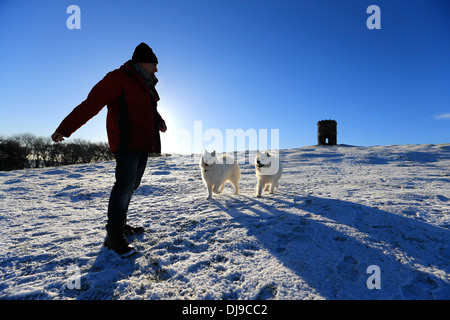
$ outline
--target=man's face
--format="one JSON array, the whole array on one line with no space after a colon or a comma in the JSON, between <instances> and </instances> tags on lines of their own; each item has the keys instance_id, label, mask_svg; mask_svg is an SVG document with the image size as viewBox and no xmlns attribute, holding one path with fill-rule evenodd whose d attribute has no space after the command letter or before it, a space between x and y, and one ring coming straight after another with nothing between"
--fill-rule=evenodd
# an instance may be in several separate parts
<instances>
[{"instance_id":1,"label":"man's face","mask_svg":"<svg viewBox=\"0 0 450 320\"><path fill-rule=\"evenodd\" d=\"M148 73L153 74L157 72L158 72L157 65L157 63L139 63Z\"/></svg>"}]
</instances>

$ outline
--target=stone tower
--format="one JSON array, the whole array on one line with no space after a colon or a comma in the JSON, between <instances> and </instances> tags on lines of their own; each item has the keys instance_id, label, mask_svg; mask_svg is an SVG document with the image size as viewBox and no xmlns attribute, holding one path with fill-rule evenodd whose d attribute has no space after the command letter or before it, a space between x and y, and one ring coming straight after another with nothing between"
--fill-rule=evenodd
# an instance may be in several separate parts
<instances>
[{"instance_id":1,"label":"stone tower","mask_svg":"<svg viewBox=\"0 0 450 320\"><path fill-rule=\"evenodd\" d=\"M334 120L322 120L317 122L318 128L318 145L336 145L337 143L337 122Z\"/></svg>"}]
</instances>

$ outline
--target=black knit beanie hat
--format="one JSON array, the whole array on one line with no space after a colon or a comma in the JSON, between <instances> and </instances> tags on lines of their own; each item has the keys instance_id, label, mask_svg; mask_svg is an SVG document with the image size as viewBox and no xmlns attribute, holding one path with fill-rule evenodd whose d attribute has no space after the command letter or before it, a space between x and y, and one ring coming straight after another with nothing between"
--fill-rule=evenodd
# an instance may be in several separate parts
<instances>
[{"instance_id":1,"label":"black knit beanie hat","mask_svg":"<svg viewBox=\"0 0 450 320\"><path fill-rule=\"evenodd\" d=\"M132 61L136 63L140 62L143 63L158 63L158 60L156 56L148 45L144 43L140 43L135 49L135 50L132 57Z\"/></svg>"}]
</instances>

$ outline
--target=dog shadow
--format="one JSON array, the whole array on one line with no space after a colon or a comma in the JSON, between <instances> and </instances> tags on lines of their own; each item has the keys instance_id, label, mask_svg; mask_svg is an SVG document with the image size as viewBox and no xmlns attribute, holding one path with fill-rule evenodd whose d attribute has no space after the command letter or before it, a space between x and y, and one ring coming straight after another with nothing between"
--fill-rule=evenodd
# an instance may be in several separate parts
<instances>
[{"instance_id":1,"label":"dog shadow","mask_svg":"<svg viewBox=\"0 0 450 320\"><path fill-rule=\"evenodd\" d=\"M347 201L309 196L293 196L292 202L273 197L263 200L242 196L246 201L234 200L232 207L227 208L216 200L215 204L246 228L249 235L253 236L285 266L294 272L319 294L327 299L446 299L450 296L450 284L429 271L438 271L438 273L449 275L450 246L448 245L449 231L375 208ZM369 279L373 273L367 268L374 265L380 268L380 277L381 289L369 289ZM298 209L295 214L289 211L293 206Z\"/></svg>"}]
</instances>

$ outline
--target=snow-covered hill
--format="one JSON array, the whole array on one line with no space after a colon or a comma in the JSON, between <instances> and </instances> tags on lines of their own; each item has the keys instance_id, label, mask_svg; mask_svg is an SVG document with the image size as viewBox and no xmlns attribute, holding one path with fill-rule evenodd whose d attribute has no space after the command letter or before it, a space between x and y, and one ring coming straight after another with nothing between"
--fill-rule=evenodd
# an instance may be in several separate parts
<instances>
[{"instance_id":1,"label":"snow-covered hill","mask_svg":"<svg viewBox=\"0 0 450 320\"><path fill-rule=\"evenodd\" d=\"M129 217L130 224L146 226L148 233L129 238L140 252L130 258L122 259L103 247L107 203L114 176L114 162L7 172L0 172L0 298L7 299L450 299L450 144L366 147L340 146L313 146L281 151L284 174L274 195L253 196L256 179L252 164L242 164L241 195L233 196L231 186L208 202L197 162L189 157L169 157L151 158L140 188L136 192L130 208ZM367 283L374 285L378 274L381 288L369 289ZM379 266L379 273L372 271L368 266Z\"/></svg>"}]
</instances>

